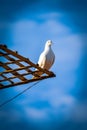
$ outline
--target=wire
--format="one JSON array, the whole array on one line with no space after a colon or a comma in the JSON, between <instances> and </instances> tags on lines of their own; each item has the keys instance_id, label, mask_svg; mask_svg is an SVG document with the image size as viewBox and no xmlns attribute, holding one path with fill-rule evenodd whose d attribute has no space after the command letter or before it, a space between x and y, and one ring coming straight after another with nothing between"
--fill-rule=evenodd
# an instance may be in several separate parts
<instances>
[{"instance_id":1,"label":"wire","mask_svg":"<svg viewBox=\"0 0 87 130\"><path fill-rule=\"evenodd\" d=\"M21 95L34 86L40 82L41 81L37 81L37 82L25 89L24 90L13 97L7 100L1 104L0 103L0 108L1 108L5 105L12 101L16 98L20 96Z\"/></svg>"}]
</instances>

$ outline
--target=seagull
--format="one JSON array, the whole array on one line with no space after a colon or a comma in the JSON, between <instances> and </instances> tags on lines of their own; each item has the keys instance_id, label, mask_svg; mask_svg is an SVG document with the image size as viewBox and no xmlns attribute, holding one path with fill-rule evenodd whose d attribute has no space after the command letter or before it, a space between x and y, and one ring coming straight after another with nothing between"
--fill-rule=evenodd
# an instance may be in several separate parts
<instances>
[{"instance_id":1,"label":"seagull","mask_svg":"<svg viewBox=\"0 0 87 130\"><path fill-rule=\"evenodd\" d=\"M53 44L52 40L47 40L45 46L44 50L41 54L39 58L38 63L37 65L43 69L49 70L52 66L55 60L55 56L53 51L51 47L52 43ZM42 72L36 72L35 74L39 75L40 76L44 73ZM37 76L33 76L33 79L37 78Z\"/></svg>"}]
</instances>

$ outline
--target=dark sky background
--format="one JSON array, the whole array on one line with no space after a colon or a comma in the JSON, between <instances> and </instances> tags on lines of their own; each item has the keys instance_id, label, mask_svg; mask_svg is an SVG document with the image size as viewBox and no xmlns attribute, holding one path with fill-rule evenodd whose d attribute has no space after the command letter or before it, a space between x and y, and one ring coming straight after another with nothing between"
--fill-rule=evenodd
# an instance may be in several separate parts
<instances>
[{"instance_id":1,"label":"dark sky background","mask_svg":"<svg viewBox=\"0 0 87 130\"><path fill-rule=\"evenodd\" d=\"M35 61L36 61L34 54L29 52L27 54L28 49L24 50L25 45L29 46L28 42L32 43L30 49L38 49L36 56L40 54L41 51L40 46L41 48L40 42L44 41L49 37L53 37L51 38L56 42L60 42L57 46L53 48L56 54L56 62L52 70L57 74L57 78L51 80L50 83L48 81L44 81L40 84L38 88L34 88L30 91L30 95L27 91L26 95L19 97L13 102L11 102L7 105L0 109L0 130L11 130L9 129L16 130L18 129L23 130L64 130L87 130L87 102L86 69L86 60L87 26L87 1L85 0L26 0L0 0L0 42L7 44L10 48L18 50L22 55L29 56ZM20 90L17 86L17 88L13 88L4 90L0 90L0 101L1 103L10 97L17 94L22 89L20 86ZM63 31L60 30L59 36L56 36L58 32L57 33L56 27L63 29ZM73 70L77 63L77 59L79 59L77 69ZM35 39L40 47L34 46L38 44L34 44ZM63 50L65 54L61 56L60 55ZM48 32L46 33L47 30L43 28L47 26ZM72 59L71 60L67 59L72 55ZM70 39L65 38L70 35ZM76 35L76 37L71 37L72 35ZM46 96L47 100L42 97ZM44 93L41 97L40 93ZM52 30L55 33L51 33ZM28 37L29 34L32 37ZM44 85L46 86L44 91ZM56 101L54 100L58 100L58 104ZM67 65L69 62L70 66ZM29 25L29 28L26 26ZM31 35L34 34L34 37ZM74 55L75 57L73 62ZM59 70L57 67L58 64ZM68 85L67 80L69 83ZM23 42L26 41L26 43ZM72 42L75 41L75 43ZM47 87L50 86L50 88ZM69 33L68 31L69 28Z\"/></svg>"}]
</instances>

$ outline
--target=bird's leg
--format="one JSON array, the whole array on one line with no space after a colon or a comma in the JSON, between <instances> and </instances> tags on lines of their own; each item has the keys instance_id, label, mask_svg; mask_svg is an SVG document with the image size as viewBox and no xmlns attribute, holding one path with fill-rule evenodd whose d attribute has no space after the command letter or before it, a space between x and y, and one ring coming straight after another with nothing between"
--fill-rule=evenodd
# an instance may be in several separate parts
<instances>
[{"instance_id":1,"label":"bird's leg","mask_svg":"<svg viewBox=\"0 0 87 130\"><path fill-rule=\"evenodd\" d=\"M36 65L39 66L38 62Z\"/></svg>"}]
</instances>

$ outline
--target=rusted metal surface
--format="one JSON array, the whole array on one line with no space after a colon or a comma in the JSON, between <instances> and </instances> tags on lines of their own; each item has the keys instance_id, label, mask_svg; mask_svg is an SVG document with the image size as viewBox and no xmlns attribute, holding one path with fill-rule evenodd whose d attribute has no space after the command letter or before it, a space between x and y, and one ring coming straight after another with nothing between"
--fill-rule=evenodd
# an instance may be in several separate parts
<instances>
[{"instance_id":1,"label":"rusted metal surface","mask_svg":"<svg viewBox=\"0 0 87 130\"><path fill-rule=\"evenodd\" d=\"M41 80L48 78L55 77L55 74L54 73L47 70L45 70L41 68L37 65L30 61L29 59L24 57L19 54L18 53L17 51L13 51L9 49L8 49L6 45L0 44L0 89L2 89L15 86L28 83L36 81ZM36 74L37 71L42 72L43 72L43 75L40 76ZM34 79L31 77L35 76L38 77Z\"/></svg>"}]
</instances>

